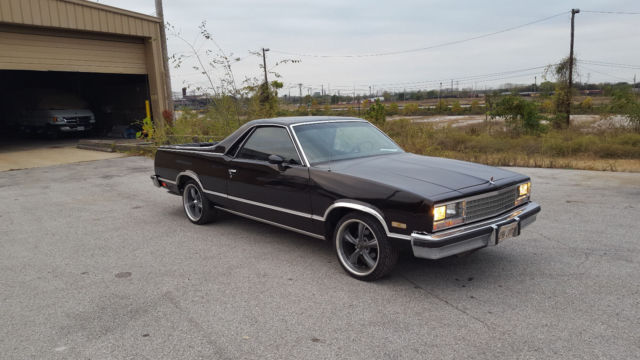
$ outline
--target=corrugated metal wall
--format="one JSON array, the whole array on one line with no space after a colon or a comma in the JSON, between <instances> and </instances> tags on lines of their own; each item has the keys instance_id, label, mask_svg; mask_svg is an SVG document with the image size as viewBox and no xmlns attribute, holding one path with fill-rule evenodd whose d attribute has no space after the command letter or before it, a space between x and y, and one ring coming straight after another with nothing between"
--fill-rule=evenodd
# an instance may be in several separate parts
<instances>
[{"instance_id":1,"label":"corrugated metal wall","mask_svg":"<svg viewBox=\"0 0 640 360\"><path fill-rule=\"evenodd\" d=\"M0 0L0 22L50 27L117 34L153 37L157 34L158 19L154 17L131 13L126 11L80 0Z\"/></svg>"},{"instance_id":2,"label":"corrugated metal wall","mask_svg":"<svg viewBox=\"0 0 640 360\"><path fill-rule=\"evenodd\" d=\"M154 118L161 118L162 110L168 109L170 93L165 85L165 76L161 46L159 39L161 22L158 18L83 0L0 0L0 70L29 70L66 71L148 75L150 97Z\"/></svg>"},{"instance_id":3,"label":"corrugated metal wall","mask_svg":"<svg viewBox=\"0 0 640 360\"><path fill-rule=\"evenodd\" d=\"M5 32L0 31L0 69L9 70L71 71L80 72L130 74L147 74L145 47L143 41L135 42L110 41L69 37Z\"/></svg>"}]
</instances>

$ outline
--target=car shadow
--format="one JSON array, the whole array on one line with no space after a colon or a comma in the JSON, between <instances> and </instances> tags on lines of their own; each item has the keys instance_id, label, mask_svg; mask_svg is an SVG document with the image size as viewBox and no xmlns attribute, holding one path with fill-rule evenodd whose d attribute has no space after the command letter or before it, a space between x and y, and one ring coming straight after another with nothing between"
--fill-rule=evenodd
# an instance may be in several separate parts
<instances>
[{"instance_id":1,"label":"car shadow","mask_svg":"<svg viewBox=\"0 0 640 360\"><path fill-rule=\"evenodd\" d=\"M427 284L430 289L435 290L439 287L452 288L469 286L473 283L480 283L503 284L514 280L513 273L521 269L527 258L522 252L513 252L497 247L490 247L465 255L433 260L415 258L410 251L401 253L395 269L390 275L375 282L379 286L386 286L422 288ZM246 239L247 234L253 234L260 239L260 246L273 246L296 249L311 253L330 261L325 261L325 266L334 268L341 271L333 250L329 242L307 236L232 214L221 211L215 221L207 226L222 228L226 232L238 231L238 239ZM184 217L184 212L179 208L171 212L171 216Z\"/></svg>"}]
</instances>

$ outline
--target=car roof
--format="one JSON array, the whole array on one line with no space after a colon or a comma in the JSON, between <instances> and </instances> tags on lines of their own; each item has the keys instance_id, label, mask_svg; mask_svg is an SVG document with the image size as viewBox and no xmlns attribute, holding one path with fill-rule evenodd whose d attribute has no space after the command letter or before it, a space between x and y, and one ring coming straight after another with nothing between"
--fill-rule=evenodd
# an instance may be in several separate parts
<instances>
[{"instance_id":1,"label":"car roof","mask_svg":"<svg viewBox=\"0 0 640 360\"><path fill-rule=\"evenodd\" d=\"M275 118L259 119L251 121L245 124L251 126L263 124L274 124L287 126L292 125L304 123L315 122L331 121L342 120L365 120L358 118L354 117L332 116L294 116L292 117L279 117Z\"/></svg>"},{"instance_id":2,"label":"car roof","mask_svg":"<svg viewBox=\"0 0 640 360\"><path fill-rule=\"evenodd\" d=\"M289 126L298 124L322 122L339 121L343 120L347 121L351 121L355 120L360 121L367 121L362 119L353 117L329 116L297 116L293 117L282 117L262 119L253 120L246 123L227 137L218 143L214 149L214 152L225 152L250 128L261 125L270 125Z\"/></svg>"}]
</instances>

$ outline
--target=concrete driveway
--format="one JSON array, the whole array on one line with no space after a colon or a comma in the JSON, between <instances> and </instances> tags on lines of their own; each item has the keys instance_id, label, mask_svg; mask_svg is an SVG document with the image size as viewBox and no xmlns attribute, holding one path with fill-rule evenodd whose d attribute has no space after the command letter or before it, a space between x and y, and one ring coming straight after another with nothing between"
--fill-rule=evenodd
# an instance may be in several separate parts
<instances>
[{"instance_id":1,"label":"concrete driveway","mask_svg":"<svg viewBox=\"0 0 640 360\"><path fill-rule=\"evenodd\" d=\"M533 177L533 195L543 208L537 222L519 237L467 257L430 261L405 257L391 276L375 283L362 283L345 275L332 252L323 242L230 215L209 226L192 226L182 212L180 199L152 186L148 176L153 172L151 159L131 157L0 173L0 352L2 358L93 359L381 359L539 359L640 359L640 174L532 169L518 169Z\"/></svg>"},{"instance_id":2,"label":"concrete driveway","mask_svg":"<svg viewBox=\"0 0 640 360\"><path fill-rule=\"evenodd\" d=\"M19 139L15 140L7 139L0 139L0 171L13 170L72 163L116 158L126 156L121 153L109 153L98 151L76 149L77 139L50 140L30 139Z\"/></svg>"}]
</instances>

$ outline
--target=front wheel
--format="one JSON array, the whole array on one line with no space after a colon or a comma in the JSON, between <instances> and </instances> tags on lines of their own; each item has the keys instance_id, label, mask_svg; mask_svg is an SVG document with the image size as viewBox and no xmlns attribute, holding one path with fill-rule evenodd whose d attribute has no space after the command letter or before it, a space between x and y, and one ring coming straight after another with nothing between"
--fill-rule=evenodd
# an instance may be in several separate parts
<instances>
[{"instance_id":1,"label":"front wheel","mask_svg":"<svg viewBox=\"0 0 640 360\"><path fill-rule=\"evenodd\" d=\"M357 279L365 281L372 281L380 278L391 272L398 260L398 250L393 247L388 240L386 235L378 221L367 215L359 213L349 213L338 222L334 236L334 245L340 264L348 274Z\"/></svg>"},{"instance_id":2,"label":"front wheel","mask_svg":"<svg viewBox=\"0 0 640 360\"><path fill-rule=\"evenodd\" d=\"M205 197L203 192L199 185L194 180L188 180L184 186L182 193L184 210L187 217L192 223L200 225L209 223L215 219L215 209L209 200Z\"/></svg>"}]
</instances>

